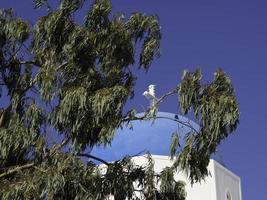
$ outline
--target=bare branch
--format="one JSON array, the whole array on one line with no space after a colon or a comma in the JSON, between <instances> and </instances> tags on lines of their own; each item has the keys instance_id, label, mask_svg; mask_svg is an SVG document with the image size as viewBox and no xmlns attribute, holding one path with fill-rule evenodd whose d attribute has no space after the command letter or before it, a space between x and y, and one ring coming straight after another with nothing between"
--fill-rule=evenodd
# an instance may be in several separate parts
<instances>
[{"instance_id":1,"label":"bare branch","mask_svg":"<svg viewBox=\"0 0 267 200\"><path fill-rule=\"evenodd\" d=\"M34 163L29 163L27 164L13 168L13 169L8 170L5 172L1 174L0 173L0 178L2 178L6 176L10 175L20 170L26 169L30 168L34 166Z\"/></svg>"},{"instance_id":2,"label":"bare branch","mask_svg":"<svg viewBox=\"0 0 267 200\"><path fill-rule=\"evenodd\" d=\"M34 65L41 68L41 64L35 61L28 60L30 61L20 61L19 64L24 65L22 64L27 64ZM57 70L58 70L64 67L69 63L67 62L63 62L63 63L59 65L56 69Z\"/></svg>"},{"instance_id":3,"label":"bare branch","mask_svg":"<svg viewBox=\"0 0 267 200\"><path fill-rule=\"evenodd\" d=\"M41 65L35 61L20 61L19 64L24 65L22 64L27 64L34 65L38 67L41 67Z\"/></svg>"},{"instance_id":4,"label":"bare branch","mask_svg":"<svg viewBox=\"0 0 267 200\"><path fill-rule=\"evenodd\" d=\"M56 70L59 70L64 67L68 65L68 62L65 62L63 63L56 68Z\"/></svg>"},{"instance_id":5,"label":"bare branch","mask_svg":"<svg viewBox=\"0 0 267 200\"><path fill-rule=\"evenodd\" d=\"M155 105L156 107L159 106L160 103L167 97L177 93L179 89L179 86L177 86L177 87L168 92L163 95L156 101Z\"/></svg>"},{"instance_id":6,"label":"bare branch","mask_svg":"<svg viewBox=\"0 0 267 200\"><path fill-rule=\"evenodd\" d=\"M188 122L186 122L173 118L161 116L156 116L156 119L168 119L174 121L187 127L191 129L196 133L197 133L200 131L196 129Z\"/></svg>"},{"instance_id":7,"label":"bare branch","mask_svg":"<svg viewBox=\"0 0 267 200\"><path fill-rule=\"evenodd\" d=\"M78 154L77 156L90 158L98 161L108 166L109 165L111 164L106 161L102 159L95 156L89 154L81 153L82 154Z\"/></svg>"}]
</instances>

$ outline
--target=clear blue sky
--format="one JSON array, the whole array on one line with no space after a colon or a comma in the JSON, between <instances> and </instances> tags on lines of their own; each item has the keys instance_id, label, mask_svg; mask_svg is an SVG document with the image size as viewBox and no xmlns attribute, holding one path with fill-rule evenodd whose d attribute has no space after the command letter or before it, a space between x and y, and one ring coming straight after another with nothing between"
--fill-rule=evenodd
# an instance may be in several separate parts
<instances>
[{"instance_id":1,"label":"clear blue sky","mask_svg":"<svg viewBox=\"0 0 267 200\"><path fill-rule=\"evenodd\" d=\"M149 73L140 75L136 89L136 99L130 103L141 109L147 102L141 95L148 85L152 83L157 85L159 95L170 89L179 82L183 69L193 69L198 65L202 67L204 79L210 80L214 71L221 66L232 78L240 105L241 115L240 124L236 133L221 145L220 153L226 166L241 177L242 185L243 200L262 200L267 199L266 186L267 175L266 171L267 167L267 131L264 127L267 123L267 94L266 90L267 82L267 1L252 0L246 1L225 0L221 1L209 0L193 0L189 1L181 0L114 0L114 11L122 11L126 13L137 11L153 14L157 14L160 18L163 36L161 50L162 54L161 58L155 61ZM0 0L0 8L13 7L19 15L33 22L41 12L32 10L32 0ZM176 112L176 102L174 98L162 105L161 111Z\"/></svg>"}]
</instances>

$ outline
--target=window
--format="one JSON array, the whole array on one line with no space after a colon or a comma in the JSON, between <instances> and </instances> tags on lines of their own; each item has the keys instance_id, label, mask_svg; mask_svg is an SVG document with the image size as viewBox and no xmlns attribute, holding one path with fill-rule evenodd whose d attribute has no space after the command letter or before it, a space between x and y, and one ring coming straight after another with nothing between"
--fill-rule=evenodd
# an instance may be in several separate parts
<instances>
[{"instance_id":1,"label":"window","mask_svg":"<svg viewBox=\"0 0 267 200\"><path fill-rule=\"evenodd\" d=\"M230 193L229 190L226 194L226 200L232 200L232 198Z\"/></svg>"}]
</instances>

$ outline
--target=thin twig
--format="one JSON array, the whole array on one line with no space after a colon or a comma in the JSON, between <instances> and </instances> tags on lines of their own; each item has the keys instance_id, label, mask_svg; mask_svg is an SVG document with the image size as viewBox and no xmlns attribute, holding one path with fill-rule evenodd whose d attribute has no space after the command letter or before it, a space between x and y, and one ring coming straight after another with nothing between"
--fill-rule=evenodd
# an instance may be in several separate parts
<instances>
[{"instance_id":1,"label":"thin twig","mask_svg":"<svg viewBox=\"0 0 267 200\"><path fill-rule=\"evenodd\" d=\"M41 65L35 61L30 60L28 61L20 61L19 64L24 65L22 64L27 64L34 65L38 67L41 67Z\"/></svg>"},{"instance_id":2,"label":"thin twig","mask_svg":"<svg viewBox=\"0 0 267 200\"><path fill-rule=\"evenodd\" d=\"M156 102L154 106L157 106L155 107L159 106L160 103L167 97L177 93L179 89L179 87L177 87L175 88L161 96Z\"/></svg>"},{"instance_id":3,"label":"thin twig","mask_svg":"<svg viewBox=\"0 0 267 200\"><path fill-rule=\"evenodd\" d=\"M42 172L43 173L47 173L48 170L44 170L38 167L34 166L34 169L36 169Z\"/></svg>"},{"instance_id":4,"label":"thin twig","mask_svg":"<svg viewBox=\"0 0 267 200\"><path fill-rule=\"evenodd\" d=\"M102 159L92 155L83 153L81 153L76 156L78 156L90 158L98 161L103 163L104 164L108 166L111 164L106 161Z\"/></svg>"},{"instance_id":5,"label":"thin twig","mask_svg":"<svg viewBox=\"0 0 267 200\"><path fill-rule=\"evenodd\" d=\"M200 132L199 131L193 127L190 123L187 123L177 119L169 117L160 116L156 116L156 119L168 119L174 121L183 125L191 129L196 133Z\"/></svg>"},{"instance_id":6,"label":"thin twig","mask_svg":"<svg viewBox=\"0 0 267 200\"><path fill-rule=\"evenodd\" d=\"M53 150L54 151L59 150L64 146L69 143L69 142L71 138L68 137L65 139L59 144L54 145Z\"/></svg>"},{"instance_id":7,"label":"thin twig","mask_svg":"<svg viewBox=\"0 0 267 200\"><path fill-rule=\"evenodd\" d=\"M157 119L168 119L174 121L187 127L191 129L196 133L199 133L199 131L193 127L190 123L187 123L177 119L169 117L159 116L152 117L148 118L148 117L144 115L144 116L139 117L135 117L127 120L127 121L129 120L133 121L138 120L142 120Z\"/></svg>"}]
</instances>

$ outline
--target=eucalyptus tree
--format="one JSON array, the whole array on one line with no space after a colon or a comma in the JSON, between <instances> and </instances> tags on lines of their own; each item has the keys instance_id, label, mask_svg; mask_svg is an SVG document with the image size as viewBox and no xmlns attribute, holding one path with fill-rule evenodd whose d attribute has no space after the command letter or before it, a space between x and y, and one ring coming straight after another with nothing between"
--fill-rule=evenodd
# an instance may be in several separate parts
<instances>
[{"instance_id":1,"label":"eucalyptus tree","mask_svg":"<svg viewBox=\"0 0 267 200\"><path fill-rule=\"evenodd\" d=\"M46 0L34 0L36 7L47 7L47 13L38 19L34 25L16 16L11 9L0 11L0 69L1 103L0 132L0 199L7 199L107 199L112 196L116 199L185 199L183 184L173 178L174 171L181 169L185 171L192 183L200 181L208 174L207 167L210 157L215 151L220 142L236 129L239 117L239 111L233 87L230 80L222 70L217 70L211 83L202 83L200 69L193 72L185 72L181 82L163 96L141 116L136 116L134 110L125 110L126 101L134 97L134 88L137 78L134 72L138 70L148 71L154 58L158 56L161 36L158 16L135 13L127 17L121 14L112 14L112 3L108 0L97 0L92 3L85 16L83 24L75 21L74 15L84 4L84 0L61 0L57 8L50 6ZM171 95L177 95L179 112L184 114L193 113L200 126L200 130L194 130L184 138L185 146L180 150L177 135L173 134L170 150L174 163L172 167L164 169L159 175L154 172L152 159L148 156L148 165L144 167L132 163L130 155L110 163L91 154L88 150L100 145L109 145L114 137L116 129L134 120L156 119L157 108L162 100ZM106 166L104 174L99 166L99 162ZM58 139L51 140L51 135Z\"/></svg>"}]
</instances>

